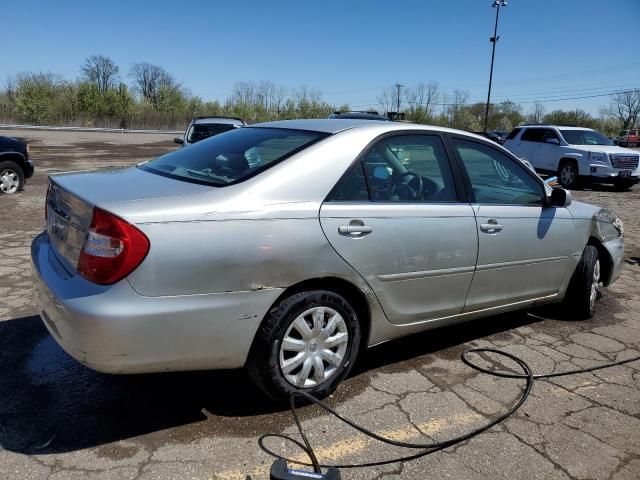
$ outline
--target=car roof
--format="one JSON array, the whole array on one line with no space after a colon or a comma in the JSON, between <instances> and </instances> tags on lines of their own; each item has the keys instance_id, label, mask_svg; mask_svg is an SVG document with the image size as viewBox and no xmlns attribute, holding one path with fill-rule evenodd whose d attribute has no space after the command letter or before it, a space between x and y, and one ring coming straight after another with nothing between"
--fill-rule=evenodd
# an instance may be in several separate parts
<instances>
[{"instance_id":1,"label":"car roof","mask_svg":"<svg viewBox=\"0 0 640 480\"><path fill-rule=\"evenodd\" d=\"M193 120L193 124L233 124L233 125L246 123L241 119L236 117L216 116L209 116L207 117L199 117Z\"/></svg>"},{"instance_id":2,"label":"car roof","mask_svg":"<svg viewBox=\"0 0 640 480\"><path fill-rule=\"evenodd\" d=\"M521 125L515 128L550 128L567 129L578 130L590 131L594 130L589 128L583 127L572 126L552 125L545 125L539 124L541 125Z\"/></svg>"},{"instance_id":3,"label":"car roof","mask_svg":"<svg viewBox=\"0 0 640 480\"><path fill-rule=\"evenodd\" d=\"M357 119L341 119L310 119L288 120L275 121L255 124L249 126L249 128L254 127L279 128L314 131L332 134L347 130L356 128L361 129L373 129L381 131L421 130L436 131L448 133L461 134L472 137L481 138L484 142L484 138L469 132L439 126L400 122Z\"/></svg>"}]
</instances>

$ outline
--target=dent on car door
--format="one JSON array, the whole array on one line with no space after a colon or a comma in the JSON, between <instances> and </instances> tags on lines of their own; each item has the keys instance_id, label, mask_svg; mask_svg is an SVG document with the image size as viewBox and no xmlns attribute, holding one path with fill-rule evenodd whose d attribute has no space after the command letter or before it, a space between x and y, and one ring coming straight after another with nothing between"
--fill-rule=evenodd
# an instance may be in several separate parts
<instances>
[{"instance_id":1,"label":"dent on car door","mask_svg":"<svg viewBox=\"0 0 640 480\"><path fill-rule=\"evenodd\" d=\"M473 208L476 215L479 251L476 270L465 306L465 312L494 307L554 295L562 288L570 269L570 256L572 252L573 218L566 208L548 207L544 205L544 186L529 170L504 153L487 145L460 138L453 138L452 142L467 174L474 195Z\"/></svg>"},{"instance_id":2,"label":"dent on car door","mask_svg":"<svg viewBox=\"0 0 640 480\"><path fill-rule=\"evenodd\" d=\"M436 135L414 135L390 136L382 139L364 153L361 158L344 177L321 208L320 221L326 236L338 254L363 276L376 294L389 320L397 324L426 320L460 313L473 276L477 252L477 235L473 210L468 203L459 203L453 174L442 139Z\"/></svg>"}]
</instances>

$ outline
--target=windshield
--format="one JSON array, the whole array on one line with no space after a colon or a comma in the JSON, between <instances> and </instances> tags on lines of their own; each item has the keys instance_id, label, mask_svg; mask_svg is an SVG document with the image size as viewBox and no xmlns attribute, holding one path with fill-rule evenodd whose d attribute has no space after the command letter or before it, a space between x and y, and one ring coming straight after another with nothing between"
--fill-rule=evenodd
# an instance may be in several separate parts
<instances>
[{"instance_id":1,"label":"windshield","mask_svg":"<svg viewBox=\"0 0 640 480\"><path fill-rule=\"evenodd\" d=\"M304 149L328 135L324 133L297 130L251 127L243 127L215 136L191 146L173 151L139 166L143 170L184 181L216 186L223 186L241 181L266 169L278 162Z\"/></svg>"},{"instance_id":2,"label":"windshield","mask_svg":"<svg viewBox=\"0 0 640 480\"><path fill-rule=\"evenodd\" d=\"M236 127L232 124L195 124L191 126L187 135L187 141L190 143L194 143L224 132L234 129Z\"/></svg>"},{"instance_id":3,"label":"windshield","mask_svg":"<svg viewBox=\"0 0 640 480\"><path fill-rule=\"evenodd\" d=\"M570 130L562 129L560 132L568 144L573 145L613 145L613 142L598 132L591 130Z\"/></svg>"}]
</instances>

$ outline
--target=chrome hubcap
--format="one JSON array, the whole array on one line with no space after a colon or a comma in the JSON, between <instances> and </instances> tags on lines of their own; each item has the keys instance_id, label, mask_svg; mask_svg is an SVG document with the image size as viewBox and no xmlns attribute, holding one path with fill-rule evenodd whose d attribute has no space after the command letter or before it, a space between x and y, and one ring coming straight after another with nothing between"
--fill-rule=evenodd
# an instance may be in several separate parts
<instances>
[{"instance_id":1,"label":"chrome hubcap","mask_svg":"<svg viewBox=\"0 0 640 480\"><path fill-rule=\"evenodd\" d=\"M597 300L598 290L600 279L600 264L598 259L594 266L593 276L592 280L590 296L590 305L591 309L594 309Z\"/></svg>"},{"instance_id":2,"label":"chrome hubcap","mask_svg":"<svg viewBox=\"0 0 640 480\"><path fill-rule=\"evenodd\" d=\"M338 369L343 363L349 340L347 326L342 316L332 308L318 306L307 310L293 320L285 333L279 352L279 366L286 380L295 387L302 388L308 388L321 384L336 373Z\"/></svg>"},{"instance_id":3,"label":"chrome hubcap","mask_svg":"<svg viewBox=\"0 0 640 480\"><path fill-rule=\"evenodd\" d=\"M560 175L563 185L568 185L572 184L575 178L575 173L574 168L572 165L568 164L563 167L563 168Z\"/></svg>"},{"instance_id":4,"label":"chrome hubcap","mask_svg":"<svg viewBox=\"0 0 640 480\"><path fill-rule=\"evenodd\" d=\"M4 193L14 193L18 190L19 184L19 178L17 172L11 169L4 169L0 174L0 190Z\"/></svg>"}]
</instances>

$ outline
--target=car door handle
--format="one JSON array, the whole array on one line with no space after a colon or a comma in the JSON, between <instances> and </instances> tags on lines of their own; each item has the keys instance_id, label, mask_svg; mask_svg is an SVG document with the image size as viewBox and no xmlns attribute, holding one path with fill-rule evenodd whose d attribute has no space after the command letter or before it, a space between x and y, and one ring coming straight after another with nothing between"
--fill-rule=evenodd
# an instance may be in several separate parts
<instances>
[{"instance_id":1,"label":"car door handle","mask_svg":"<svg viewBox=\"0 0 640 480\"><path fill-rule=\"evenodd\" d=\"M490 219L487 223L481 224L480 227L481 231L492 234L500 232L503 228L503 225L499 224L496 219Z\"/></svg>"},{"instance_id":2,"label":"car door handle","mask_svg":"<svg viewBox=\"0 0 640 480\"><path fill-rule=\"evenodd\" d=\"M344 235L351 235L355 236L360 235L365 235L371 233L373 230L371 226L364 225L360 222L356 223L356 221L352 221L349 225L343 225L338 227L339 234Z\"/></svg>"}]
</instances>

